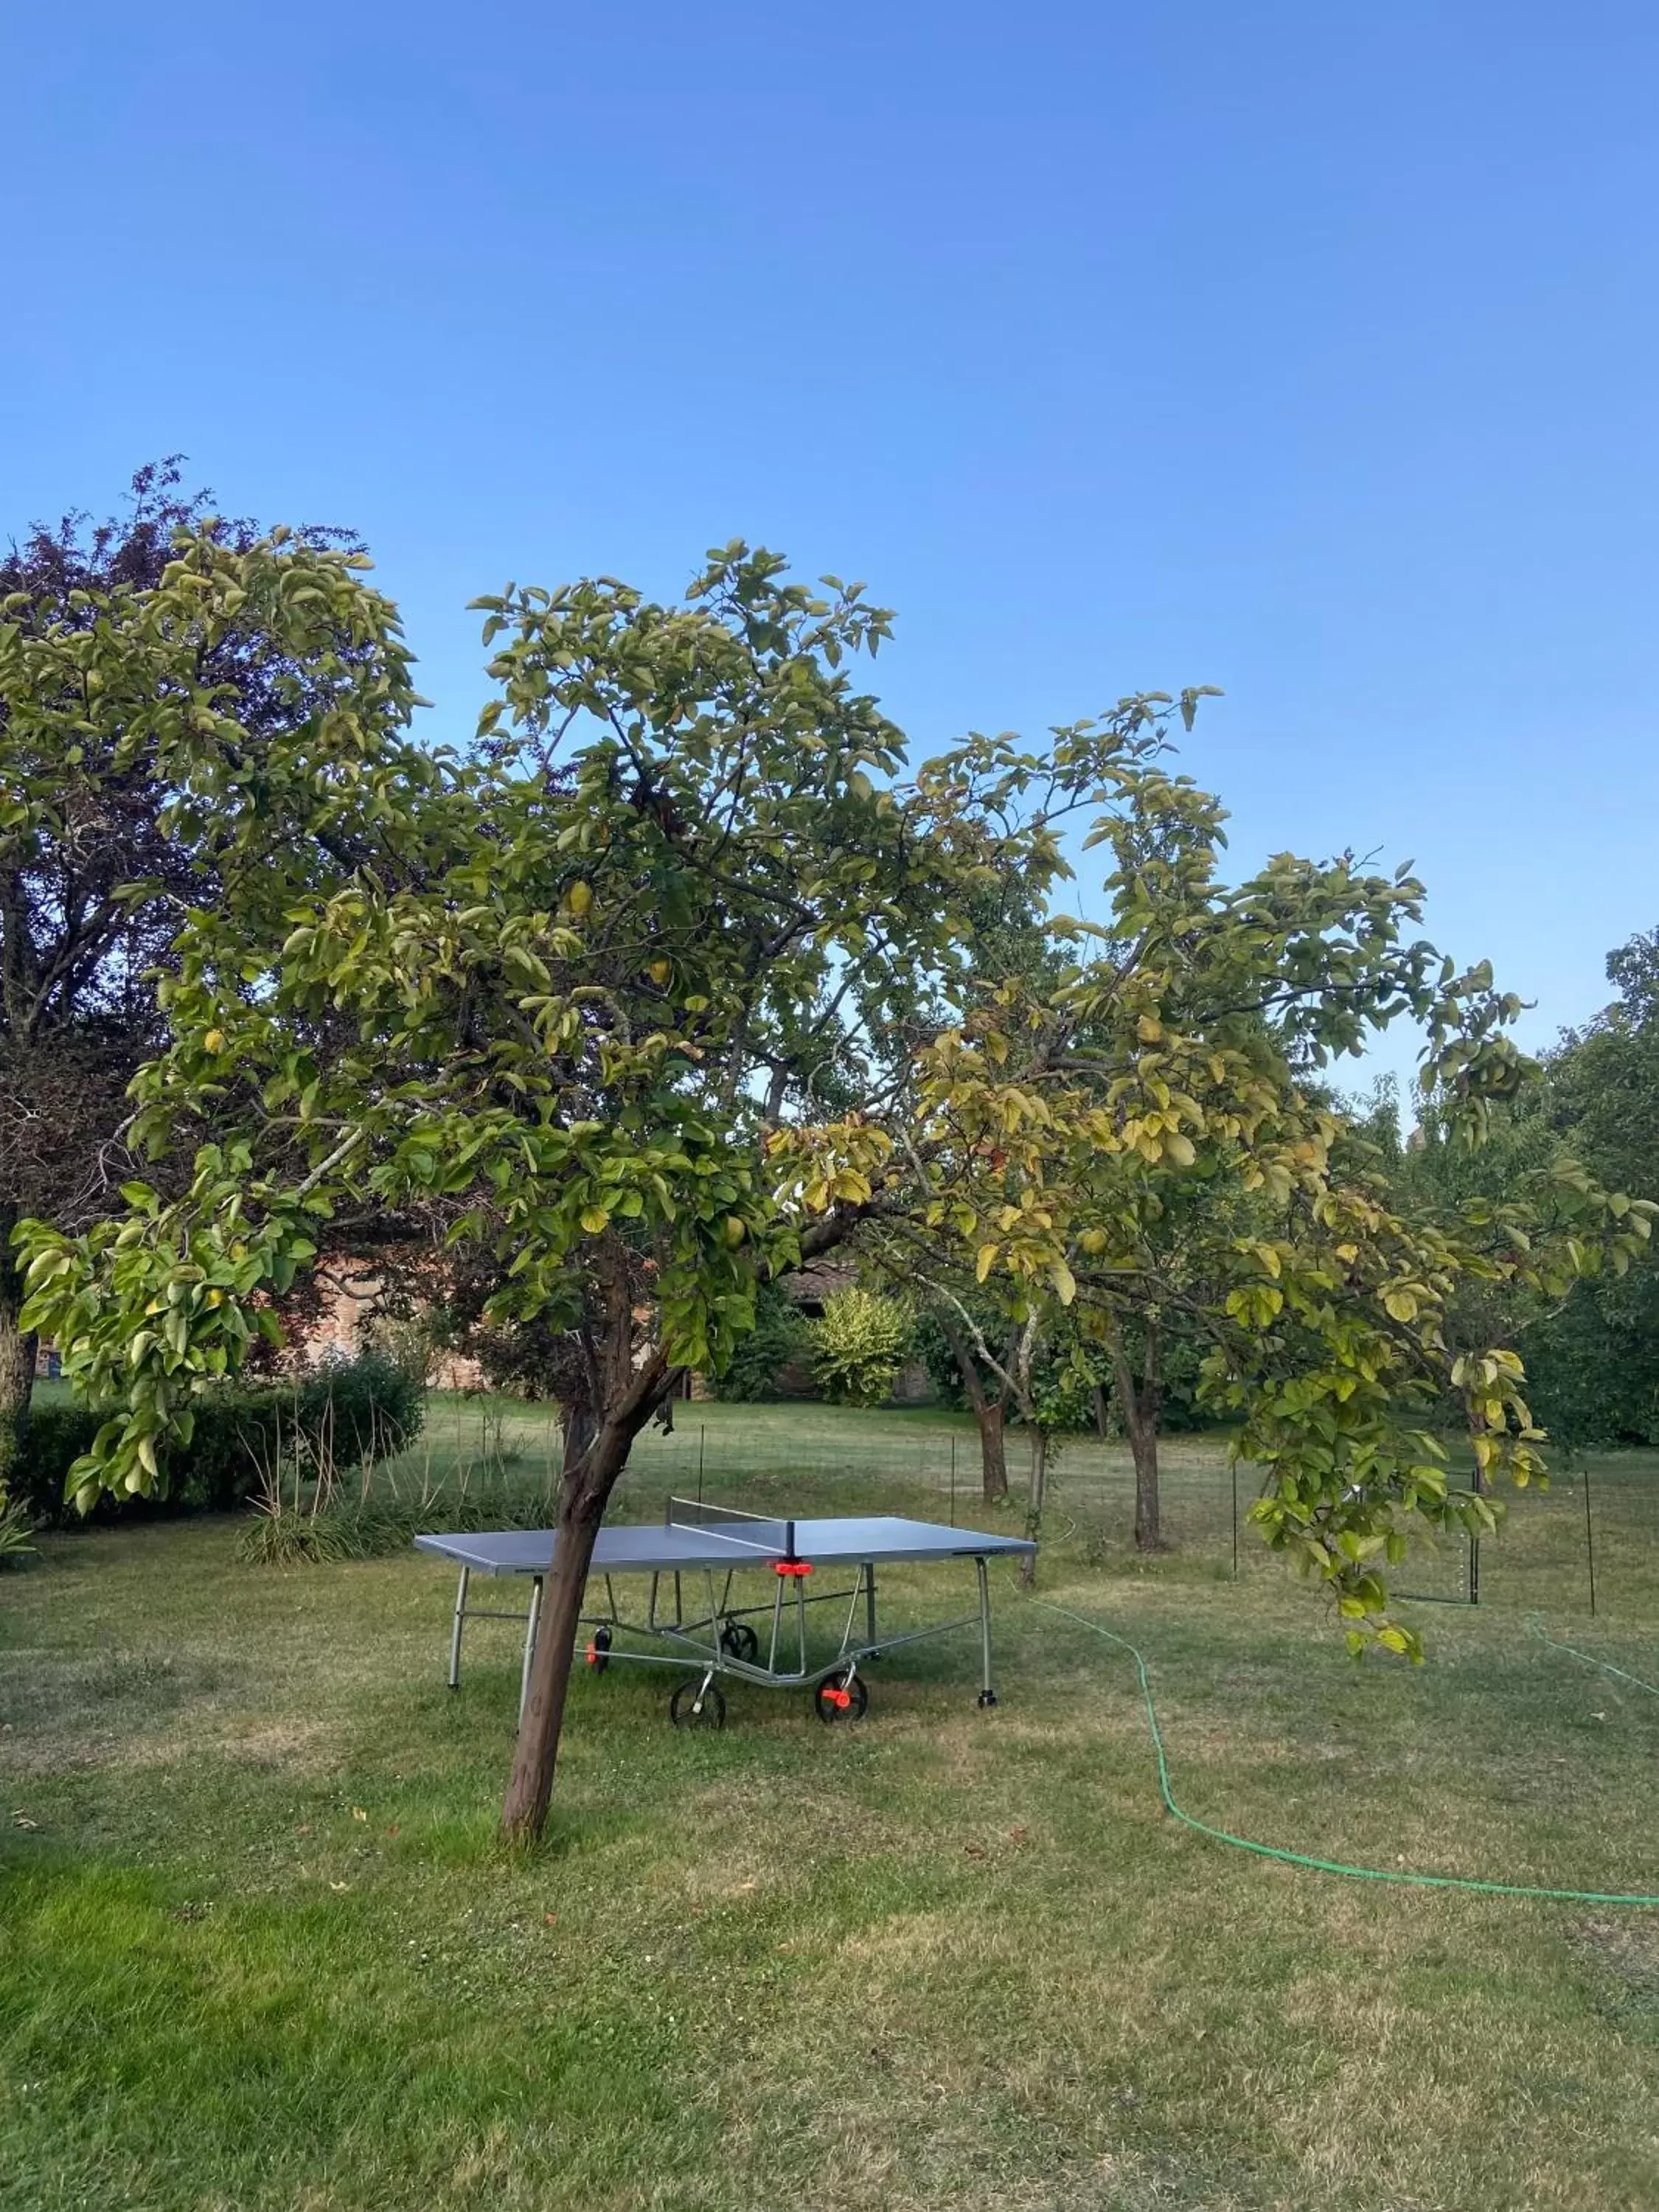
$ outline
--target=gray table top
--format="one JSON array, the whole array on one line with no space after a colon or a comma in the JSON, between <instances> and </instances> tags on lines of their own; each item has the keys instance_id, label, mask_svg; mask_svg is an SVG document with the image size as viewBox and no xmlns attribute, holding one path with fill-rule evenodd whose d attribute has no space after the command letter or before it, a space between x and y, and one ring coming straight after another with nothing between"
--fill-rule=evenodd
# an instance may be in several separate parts
<instances>
[{"instance_id":1,"label":"gray table top","mask_svg":"<svg viewBox=\"0 0 1659 2212\"><path fill-rule=\"evenodd\" d=\"M819 1566L1030 1554L1036 1547L1029 1540L887 1516L798 1519L793 1522L794 1558ZM779 1542L764 1540L775 1531L762 1527L747 1540L680 1523L610 1525L600 1528L591 1571L611 1573L767 1568L785 1556ZM478 1572L545 1576L551 1565L555 1539L552 1529L417 1534L416 1546Z\"/></svg>"}]
</instances>

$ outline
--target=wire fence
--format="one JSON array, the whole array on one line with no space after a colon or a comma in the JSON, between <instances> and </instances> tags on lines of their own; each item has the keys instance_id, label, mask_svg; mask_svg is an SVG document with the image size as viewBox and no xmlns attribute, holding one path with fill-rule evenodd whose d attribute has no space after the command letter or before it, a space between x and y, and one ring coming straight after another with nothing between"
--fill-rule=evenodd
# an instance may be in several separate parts
<instances>
[{"instance_id":1,"label":"wire fence","mask_svg":"<svg viewBox=\"0 0 1659 2212\"><path fill-rule=\"evenodd\" d=\"M1006 1439L1010 1497L1000 1508L985 1503L977 1434L969 1422L930 1409L857 1414L806 1402L779 1405L680 1405L671 1433L650 1427L637 1440L612 1513L630 1521L657 1518L670 1493L778 1512L905 1510L965 1526L1018 1527L1024 1518L1025 1441L1017 1428ZM1547 1489L1506 1492L1502 1534L1474 1547L1462 1536L1417 1540L1391 1579L1404 1602L1659 1616L1659 1455L1633 1453L1557 1466ZM1161 1451L1161 1520L1171 1571L1225 1580L1284 1571L1247 1522L1257 1481L1254 1469L1230 1465L1224 1441L1201 1434L1166 1437ZM1098 1565L1133 1565L1134 1473L1124 1445L1080 1437L1064 1439L1051 1457L1043 1540ZM515 1482L552 1487L559 1463L558 1430L550 1409L434 1398L422 1448L441 1468L509 1467Z\"/></svg>"}]
</instances>

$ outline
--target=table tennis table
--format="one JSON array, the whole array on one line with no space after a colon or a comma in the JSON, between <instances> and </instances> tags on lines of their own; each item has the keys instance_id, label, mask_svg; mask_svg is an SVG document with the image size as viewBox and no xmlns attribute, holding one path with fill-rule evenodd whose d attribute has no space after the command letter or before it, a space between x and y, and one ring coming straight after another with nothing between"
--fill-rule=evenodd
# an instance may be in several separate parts
<instances>
[{"instance_id":1,"label":"table tennis table","mask_svg":"<svg viewBox=\"0 0 1659 2212\"><path fill-rule=\"evenodd\" d=\"M677 1668L684 1678L672 1695L669 1715L678 1727L724 1727L726 1706L718 1676L775 1689L809 1688L824 1723L862 1717L869 1695L860 1664L905 1644L977 1626L981 1633L981 1706L997 1704L992 1680L988 1562L995 1557L1025 1558L1036 1550L1031 1540L884 1515L784 1519L671 1496L661 1523L605 1526L598 1534L587 1589L603 1589L604 1609L582 1613L586 1662L599 1673L616 1662ZM548 1529L417 1534L416 1547L451 1561L459 1570L450 1641L448 1686L459 1689L464 1625L471 1617L524 1620L520 1708L523 1712L556 1535ZM878 1626L878 1565L972 1561L977 1575L977 1609L949 1620L887 1634ZM470 1603L474 1575L529 1578L528 1609L521 1613ZM809 1650L808 1608L815 1605L845 1605L833 1654ZM629 1619L617 1601L616 1581L628 1576L648 1577L643 1618ZM842 1587L808 1588L820 1570ZM770 1577L763 1598L749 1577Z\"/></svg>"}]
</instances>

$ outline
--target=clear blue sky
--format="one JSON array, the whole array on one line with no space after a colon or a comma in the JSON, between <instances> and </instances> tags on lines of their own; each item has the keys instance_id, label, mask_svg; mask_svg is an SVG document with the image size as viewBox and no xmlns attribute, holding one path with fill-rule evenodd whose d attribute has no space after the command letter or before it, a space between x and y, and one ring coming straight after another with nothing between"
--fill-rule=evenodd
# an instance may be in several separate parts
<instances>
[{"instance_id":1,"label":"clear blue sky","mask_svg":"<svg viewBox=\"0 0 1659 2212\"><path fill-rule=\"evenodd\" d=\"M1539 1002L1532 1039L1601 1005L1605 950L1659 918L1659 652L1653 639L1659 484L1659 20L1650 4L1192 0L817 9L342 5L115 7L13 10L0 76L8 209L0 366L0 529L73 504L105 507L137 462L178 447L234 511L356 526L402 606L444 734L465 735L483 696L473 593L598 568L671 592L708 545L739 533L869 584L902 617L880 688L916 742L1075 717L1130 689L1222 684L1188 757L1231 805L1238 862L1283 848L1413 857L1431 886L1431 933Z\"/></svg>"}]
</instances>

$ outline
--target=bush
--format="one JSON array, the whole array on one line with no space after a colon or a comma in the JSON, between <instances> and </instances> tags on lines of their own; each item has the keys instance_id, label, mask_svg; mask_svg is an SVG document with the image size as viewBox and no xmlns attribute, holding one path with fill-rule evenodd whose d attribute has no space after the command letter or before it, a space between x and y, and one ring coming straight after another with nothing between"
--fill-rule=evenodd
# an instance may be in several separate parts
<instances>
[{"instance_id":1,"label":"bush","mask_svg":"<svg viewBox=\"0 0 1659 2212\"><path fill-rule=\"evenodd\" d=\"M64 1481L70 1464L89 1449L105 1415L75 1405L39 1405L31 1412L10 1471L9 1486L14 1507L25 1512L36 1522L55 1522L69 1517L64 1501ZM115 1509L112 1498L100 1507L99 1517L107 1518Z\"/></svg>"},{"instance_id":2,"label":"bush","mask_svg":"<svg viewBox=\"0 0 1659 2212\"><path fill-rule=\"evenodd\" d=\"M35 1550L32 1539L34 1524L33 1516L22 1506L12 1501L8 1486L0 1481L0 1569Z\"/></svg>"},{"instance_id":3,"label":"bush","mask_svg":"<svg viewBox=\"0 0 1659 2212\"><path fill-rule=\"evenodd\" d=\"M757 1294L755 1328L739 1340L724 1373L712 1380L713 1395L721 1401L750 1401L773 1400L787 1395L781 1382L786 1370L807 1358L812 1342L811 1327L791 1301L773 1285L764 1285Z\"/></svg>"},{"instance_id":4,"label":"bush","mask_svg":"<svg viewBox=\"0 0 1659 2212\"><path fill-rule=\"evenodd\" d=\"M836 1293L825 1301L823 1316L811 1328L813 1364L823 1391L834 1402L866 1407L879 1404L889 1396L913 1339L914 1323L910 1310L895 1300L856 1286Z\"/></svg>"},{"instance_id":5,"label":"bush","mask_svg":"<svg viewBox=\"0 0 1659 2212\"><path fill-rule=\"evenodd\" d=\"M249 1565L289 1566L362 1559L407 1549L416 1533L438 1528L449 1532L510 1528L542 1529L551 1526L556 1503L541 1486L491 1480L473 1484L464 1480L406 1498L389 1495L318 1510L282 1504L251 1517L239 1541L238 1557Z\"/></svg>"},{"instance_id":6,"label":"bush","mask_svg":"<svg viewBox=\"0 0 1659 2212\"><path fill-rule=\"evenodd\" d=\"M151 1500L100 1498L91 1519L237 1510L283 1464L339 1475L401 1451L418 1434L424 1417L424 1395L419 1380L384 1352L369 1350L353 1360L335 1362L295 1382L215 1389L193 1401L194 1427L189 1445L172 1444L162 1455L161 1493ZM64 1482L72 1462L88 1450L107 1413L78 1406L40 1406L31 1415L11 1477L13 1499L35 1519L62 1525L79 1519L64 1503Z\"/></svg>"}]
</instances>

